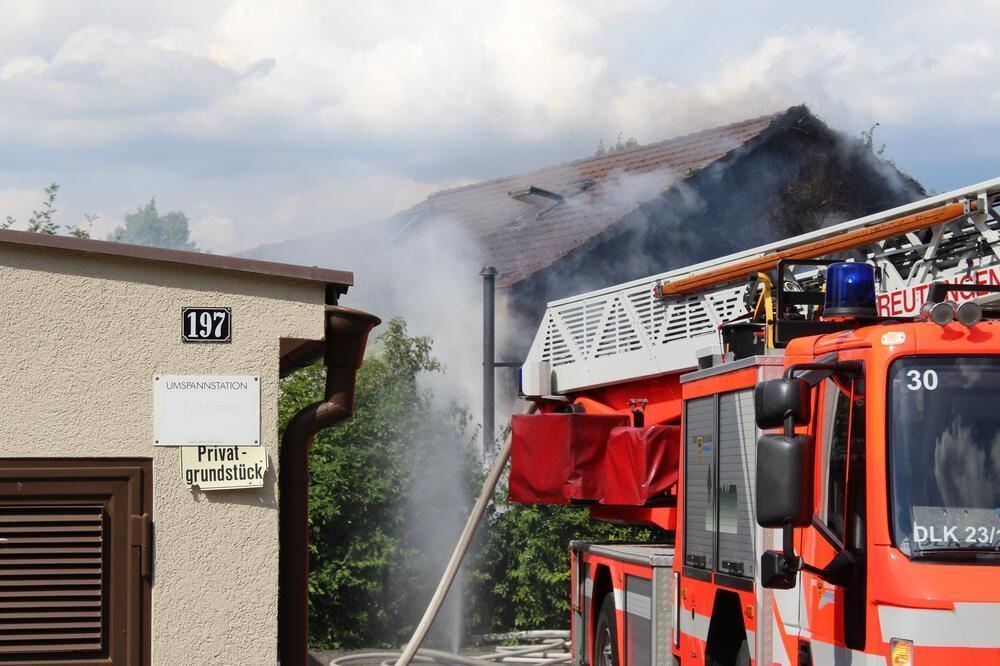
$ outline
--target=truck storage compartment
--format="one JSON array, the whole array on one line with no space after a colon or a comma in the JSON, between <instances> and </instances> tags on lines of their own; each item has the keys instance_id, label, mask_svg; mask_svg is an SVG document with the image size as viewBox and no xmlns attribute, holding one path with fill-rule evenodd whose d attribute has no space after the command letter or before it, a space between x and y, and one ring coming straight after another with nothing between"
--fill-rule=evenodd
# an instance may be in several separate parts
<instances>
[{"instance_id":1,"label":"truck storage compartment","mask_svg":"<svg viewBox=\"0 0 1000 666\"><path fill-rule=\"evenodd\" d=\"M602 467L603 473L603 483L602 504L636 506L644 505L652 500L665 497L670 488L677 483L680 439L680 426L655 425L647 428L619 427L611 431Z\"/></svg>"},{"instance_id":2,"label":"truck storage compartment","mask_svg":"<svg viewBox=\"0 0 1000 666\"><path fill-rule=\"evenodd\" d=\"M515 415L512 419L512 440L509 494L511 501L526 503L564 504L574 500L599 502L603 491L602 466L609 437L613 429L627 425L629 420L627 416L568 413L561 414Z\"/></svg>"},{"instance_id":3,"label":"truck storage compartment","mask_svg":"<svg viewBox=\"0 0 1000 666\"><path fill-rule=\"evenodd\" d=\"M601 664L601 658L591 659L593 626L599 619L599 609L603 598L592 598L592 593L599 589L597 582L599 570L606 567L615 582L605 593L622 597L616 608L621 612L617 625L626 652L617 662L635 666L658 666L676 663L672 651L672 631L675 607L673 566L674 547L658 545L599 544L582 541L575 541L570 543L572 574L571 599L571 647L573 664Z\"/></svg>"}]
</instances>

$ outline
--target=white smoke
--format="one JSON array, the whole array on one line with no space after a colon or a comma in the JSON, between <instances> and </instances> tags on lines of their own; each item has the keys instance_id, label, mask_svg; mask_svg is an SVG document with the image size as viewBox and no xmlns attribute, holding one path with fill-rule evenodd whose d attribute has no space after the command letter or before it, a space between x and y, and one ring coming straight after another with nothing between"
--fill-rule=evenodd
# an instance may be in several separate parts
<instances>
[{"instance_id":1,"label":"white smoke","mask_svg":"<svg viewBox=\"0 0 1000 666\"><path fill-rule=\"evenodd\" d=\"M468 410L478 424L482 398L482 293L480 252L464 228L446 216L426 215L410 220L403 237L393 241L400 231L386 226L345 234L338 243L324 246L324 264L353 268L356 284L342 300L342 304L371 311L384 319L402 317L411 336L429 336L433 341L431 353L443 366L443 372L424 373L418 381L433 394L434 408L407 444L415 449L408 523L400 527L420 552L417 567L431 590L442 572L471 507L465 454L473 434L444 421L458 409ZM431 643L457 649L464 635L463 575L458 576L429 638ZM407 609L416 622L423 607Z\"/></svg>"},{"instance_id":2,"label":"white smoke","mask_svg":"<svg viewBox=\"0 0 1000 666\"><path fill-rule=\"evenodd\" d=\"M445 216L430 215L414 221L405 233L405 240L394 242L388 236L372 239L360 245L348 242L345 254L338 265L335 260L326 263L349 267L354 271L356 284L342 301L352 307L366 308L384 318L403 317L411 335L430 336L433 340L433 354L444 366L444 373L430 373L421 379L443 406L453 403L472 409L477 409L482 397L481 367L482 349L482 288L479 273L482 266L481 252L462 226Z\"/></svg>"}]
</instances>

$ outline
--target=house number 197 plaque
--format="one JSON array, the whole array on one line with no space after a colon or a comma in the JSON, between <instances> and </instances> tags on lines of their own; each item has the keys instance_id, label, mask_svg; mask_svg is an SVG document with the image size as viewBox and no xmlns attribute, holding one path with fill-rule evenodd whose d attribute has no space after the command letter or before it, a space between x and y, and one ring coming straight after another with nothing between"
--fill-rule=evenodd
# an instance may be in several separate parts
<instances>
[{"instance_id":1,"label":"house number 197 plaque","mask_svg":"<svg viewBox=\"0 0 1000 666\"><path fill-rule=\"evenodd\" d=\"M189 307L183 307L182 312L182 342L231 342L232 325L231 318L231 308Z\"/></svg>"}]
</instances>

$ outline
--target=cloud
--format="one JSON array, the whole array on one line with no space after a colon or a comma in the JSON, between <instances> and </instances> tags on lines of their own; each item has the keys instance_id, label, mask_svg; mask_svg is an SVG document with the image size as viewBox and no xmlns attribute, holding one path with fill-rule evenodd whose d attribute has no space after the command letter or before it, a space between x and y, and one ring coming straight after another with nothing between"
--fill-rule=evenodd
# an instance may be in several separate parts
<instances>
[{"instance_id":1,"label":"cloud","mask_svg":"<svg viewBox=\"0 0 1000 666\"><path fill-rule=\"evenodd\" d=\"M331 177L281 198L269 216L278 226L293 227L308 217L317 220L317 230L353 226L367 221L383 219L416 203L444 184L422 182L397 174L379 172L360 167L346 178ZM454 185L465 184L456 181Z\"/></svg>"},{"instance_id":2,"label":"cloud","mask_svg":"<svg viewBox=\"0 0 1000 666\"><path fill-rule=\"evenodd\" d=\"M6 100L0 128L11 136L23 132L36 141L89 145L139 132L156 131L158 119L169 118L178 126L183 127L183 114L194 108L201 108L239 83L242 75L215 62L180 52L161 48L126 31L104 25L91 25L83 28L69 36L51 57L25 56L15 58L0 67L0 98Z\"/></svg>"},{"instance_id":3,"label":"cloud","mask_svg":"<svg viewBox=\"0 0 1000 666\"><path fill-rule=\"evenodd\" d=\"M232 249L237 237L234 221L230 218L222 216L213 216L209 215L189 222L190 239L198 246L202 248L216 248L224 252Z\"/></svg>"},{"instance_id":4,"label":"cloud","mask_svg":"<svg viewBox=\"0 0 1000 666\"><path fill-rule=\"evenodd\" d=\"M895 48L844 29L814 28L792 34L765 37L754 51L721 68L713 76L692 86L681 86L648 74L623 83L611 97L605 124L629 128L647 139L679 132L692 131L742 117L759 115L805 101L838 124L869 124L877 120L884 125L904 126L936 123L947 117L948 122L996 124L997 117L987 103L961 104L943 91L983 87L990 97L1000 98L1000 84L985 84L998 54L989 40L972 38L944 43L938 48L929 48L922 39L914 39L910 45Z\"/></svg>"},{"instance_id":5,"label":"cloud","mask_svg":"<svg viewBox=\"0 0 1000 666\"><path fill-rule=\"evenodd\" d=\"M450 0L404 3L376 0L360 5L312 0L183 0L155 5L114 0L98 7L43 0L5 0L0 37L0 137L5 147L5 183L26 190L56 179L67 198L86 186L80 209L124 210L157 193L204 224L204 238L219 251L310 233L343 219L353 223L385 217L441 187L529 169L588 154L602 137L612 141L619 131L646 143L806 102L833 124L854 133L876 122L906 131L918 142L934 126L985 128L996 134L1000 84L990 83L997 54L989 29L1000 17L1000 5L984 0L968 13L942 12L928 1L851 12L776 2L770 13L686 2L526 0L484 4ZM210 234L212 219L229 230Z\"/></svg>"},{"instance_id":6,"label":"cloud","mask_svg":"<svg viewBox=\"0 0 1000 666\"><path fill-rule=\"evenodd\" d=\"M19 110L106 128L101 137L138 132L165 132L211 139L239 137L247 128L266 126L278 137L300 131L321 141L361 135L373 142L409 143L492 131L514 142L539 141L565 132L613 133L620 129L650 140L807 101L843 117L861 116L902 123L924 121L949 108L953 116L973 121L992 118L988 104L955 104L951 97L930 92L974 86L989 96L1000 95L1000 87L987 83L996 52L989 34L982 29L957 40L934 36L930 17L923 19L923 36L898 44L860 34L855 27L789 26L761 37L695 83L679 83L654 66L633 73L610 59L603 30L609 21L650 12L650 3L579 4L568 0L519 0L487 6L447 0L412 5L386 1L367 3L364 13L342 4L302 0L286 3L233 0L204 11L204 22L178 22L176 15L159 16L160 24L138 26L123 9L123 20L88 23L86 18L47 55L29 52L14 53L0 68L0 93ZM123 117L138 117L138 126L122 122Z\"/></svg>"},{"instance_id":7,"label":"cloud","mask_svg":"<svg viewBox=\"0 0 1000 666\"><path fill-rule=\"evenodd\" d=\"M14 218L17 222L10 228L23 229L33 210L39 209L45 198L44 188L23 189L7 188L0 191L0 220L5 220L8 216Z\"/></svg>"}]
</instances>

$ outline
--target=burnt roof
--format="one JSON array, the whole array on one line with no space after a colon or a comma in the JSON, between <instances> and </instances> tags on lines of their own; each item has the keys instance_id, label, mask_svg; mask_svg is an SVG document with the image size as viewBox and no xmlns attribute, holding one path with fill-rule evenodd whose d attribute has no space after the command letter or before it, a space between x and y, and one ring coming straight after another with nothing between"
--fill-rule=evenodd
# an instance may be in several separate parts
<instances>
[{"instance_id":1,"label":"burnt roof","mask_svg":"<svg viewBox=\"0 0 1000 666\"><path fill-rule=\"evenodd\" d=\"M97 240L12 230L0 230L0 244L7 244L126 258L243 273L256 276L288 279L330 285L343 294L354 281L353 272L335 270L229 256L160 248Z\"/></svg>"},{"instance_id":2,"label":"burnt roof","mask_svg":"<svg viewBox=\"0 0 1000 666\"><path fill-rule=\"evenodd\" d=\"M396 223L405 225L394 241L404 240L407 233L439 219L449 220L461 226L482 248L484 260L499 269L498 284L508 286L523 280L607 230L640 204L656 197L690 175L746 146L786 114L806 112L803 106L784 111L651 144L569 162L525 174L499 178L432 194L427 200L396 216Z\"/></svg>"}]
</instances>

